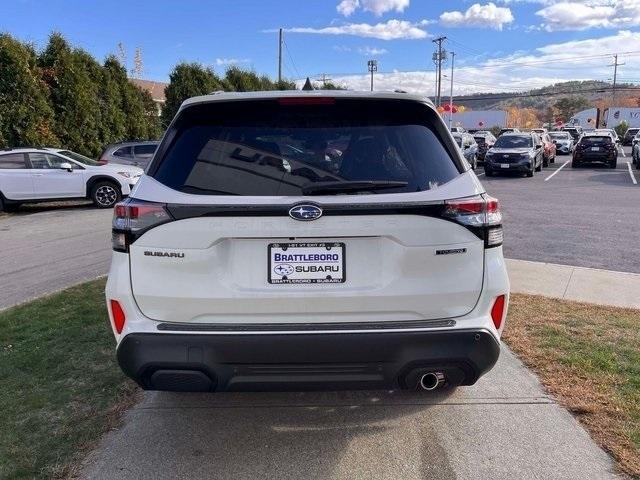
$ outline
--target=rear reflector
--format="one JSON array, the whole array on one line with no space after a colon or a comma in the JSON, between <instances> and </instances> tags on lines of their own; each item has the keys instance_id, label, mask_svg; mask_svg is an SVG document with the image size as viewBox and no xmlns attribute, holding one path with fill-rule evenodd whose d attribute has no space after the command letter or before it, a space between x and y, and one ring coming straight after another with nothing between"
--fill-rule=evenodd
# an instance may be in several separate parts
<instances>
[{"instance_id":1,"label":"rear reflector","mask_svg":"<svg viewBox=\"0 0 640 480\"><path fill-rule=\"evenodd\" d=\"M116 331L119 335L122 332L126 319L124 312L121 306L118 301L114 300L110 300L110 304L113 324Z\"/></svg>"},{"instance_id":2,"label":"rear reflector","mask_svg":"<svg viewBox=\"0 0 640 480\"><path fill-rule=\"evenodd\" d=\"M496 329L500 329L502 324L505 305L505 295L501 295L497 297L491 310L491 315L494 325Z\"/></svg>"}]
</instances>

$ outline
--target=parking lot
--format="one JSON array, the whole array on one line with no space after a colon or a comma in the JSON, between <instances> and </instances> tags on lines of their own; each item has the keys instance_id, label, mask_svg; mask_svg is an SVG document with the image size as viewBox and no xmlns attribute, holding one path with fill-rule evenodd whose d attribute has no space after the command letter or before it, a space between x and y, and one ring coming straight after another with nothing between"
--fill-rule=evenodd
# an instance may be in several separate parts
<instances>
[{"instance_id":1,"label":"parking lot","mask_svg":"<svg viewBox=\"0 0 640 480\"><path fill-rule=\"evenodd\" d=\"M631 162L629 147L625 147L626 156L619 155L617 170L609 169L599 165L586 166L578 169L571 169L570 156L557 156L555 163L535 174L533 178L514 176L487 177L479 170L480 178L488 192L500 200L503 210L505 230L504 254L509 258L630 272L640 273L640 241L637 235L637 230L640 223L640 187L637 183L638 171L633 168L630 173L628 162Z\"/></svg>"}]
</instances>

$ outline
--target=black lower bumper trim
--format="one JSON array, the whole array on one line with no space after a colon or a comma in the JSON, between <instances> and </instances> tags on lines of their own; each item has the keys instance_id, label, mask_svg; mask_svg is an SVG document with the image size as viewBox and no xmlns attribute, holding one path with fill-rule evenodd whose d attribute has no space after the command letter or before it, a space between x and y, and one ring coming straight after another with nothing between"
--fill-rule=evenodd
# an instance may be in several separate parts
<instances>
[{"instance_id":1,"label":"black lower bumper trim","mask_svg":"<svg viewBox=\"0 0 640 480\"><path fill-rule=\"evenodd\" d=\"M415 388L420 374L429 371L444 371L448 383L454 385L470 385L493 367L499 356L499 343L491 333L483 329L475 330L360 333L232 334L135 333L127 335L121 342L117 351L118 362L125 373L146 389L190 391L336 390L342 389Z\"/></svg>"}]
</instances>

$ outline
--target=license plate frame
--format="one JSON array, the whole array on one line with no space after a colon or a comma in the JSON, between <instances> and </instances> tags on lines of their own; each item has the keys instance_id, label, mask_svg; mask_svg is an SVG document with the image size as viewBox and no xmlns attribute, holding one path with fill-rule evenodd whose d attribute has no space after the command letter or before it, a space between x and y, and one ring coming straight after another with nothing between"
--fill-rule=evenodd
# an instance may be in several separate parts
<instances>
[{"instance_id":1,"label":"license plate frame","mask_svg":"<svg viewBox=\"0 0 640 480\"><path fill-rule=\"evenodd\" d=\"M280 242L268 244L267 253L268 266L267 275L267 283L274 285L284 285L337 284L346 282L346 247L344 242ZM275 261L275 254L279 253L282 255L289 250L289 254L298 250L294 255L318 255L329 252L334 248L339 258L330 260L317 260L307 261L285 260ZM275 269L279 265L286 266L287 270L291 270L291 274L295 273L296 267L302 267L306 265L310 267L326 266L338 267L338 276L334 272L321 278L319 277L325 272L299 272L294 279L286 275L276 273Z\"/></svg>"}]
</instances>

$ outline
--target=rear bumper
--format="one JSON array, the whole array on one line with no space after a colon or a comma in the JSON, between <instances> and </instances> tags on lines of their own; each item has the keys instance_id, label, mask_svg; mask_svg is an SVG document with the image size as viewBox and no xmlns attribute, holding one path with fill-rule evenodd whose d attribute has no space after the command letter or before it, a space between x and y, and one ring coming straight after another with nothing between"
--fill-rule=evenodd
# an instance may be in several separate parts
<instances>
[{"instance_id":1,"label":"rear bumper","mask_svg":"<svg viewBox=\"0 0 640 480\"><path fill-rule=\"evenodd\" d=\"M575 156L575 160L581 163L587 163L600 162L609 163L615 161L617 158L617 154L612 154L607 152L605 153L596 153L582 154L578 156Z\"/></svg>"},{"instance_id":2,"label":"rear bumper","mask_svg":"<svg viewBox=\"0 0 640 480\"><path fill-rule=\"evenodd\" d=\"M286 333L254 334L226 334L216 335L161 333L132 333L124 337L118 346L117 357L122 370L145 389L183 391L252 391L275 390L386 389L415 389L419 378L423 373L437 371L445 373L446 382L452 385L471 385L494 366L498 358L500 347L495 335L484 329L465 329L452 331L424 331L357 333L329 333L291 334Z\"/></svg>"},{"instance_id":3,"label":"rear bumper","mask_svg":"<svg viewBox=\"0 0 640 480\"><path fill-rule=\"evenodd\" d=\"M501 168L502 163L498 161L485 161L485 168L491 171L498 172L521 172L519 173L528 172L531 170L531 161L527 160L521 160L523 161L504 163L510 166L507 168Z\"/></svg>"}]
</instances>

